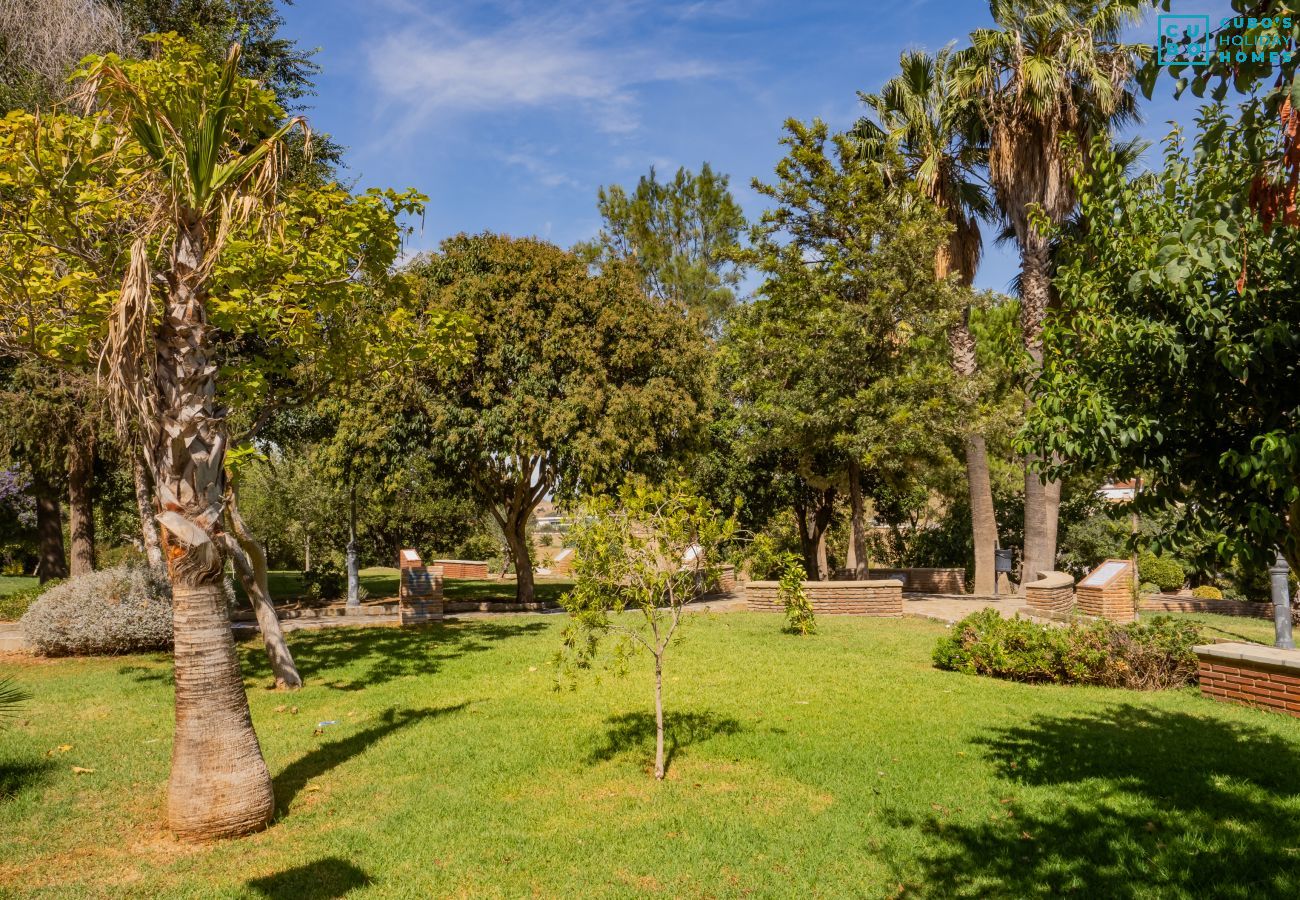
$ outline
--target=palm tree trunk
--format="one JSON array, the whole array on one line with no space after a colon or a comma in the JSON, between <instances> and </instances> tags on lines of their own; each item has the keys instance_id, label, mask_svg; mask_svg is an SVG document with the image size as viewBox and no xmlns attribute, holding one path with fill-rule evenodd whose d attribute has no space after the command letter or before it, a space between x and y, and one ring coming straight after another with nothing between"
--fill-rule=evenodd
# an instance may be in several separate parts
<instances>
[{"instance_id":1,"label":"palm tree trunk","mask_svg":"<svg viewBox=\"0 0 1300 900\"><path fill-rule=\"evenodd\" d=\"M202 226L194 225L180 230L173 254L167 307L156 334L155 387L159 404L159 422L151 450L164 552L173 589L175 696L175 733L168 798L168 826L181 839L207 840L240 835L265 827L274 813L273 787L252 723L222 587L224 560L218 537L224 512L225 411L216 404L216 376L199 274L205 247Z\"/></svg>"},{"instance_id":2,"label":"palm tree trunk","mask_svg":"<svg viewBox=\"0 0 1300 900\"><path fill-rule=\"evenodd\" d=\"M153 505L151 483L148 472L138 451L133 454L132 470L137 508L140 518L142 542L149 567L159 572L164 571L164 566L159 534L156 519L156 512Z\"/></svg>"},{"instance_id":3,"label":"palm tree trunk","mask_svg":"<svg viewBox=\"0 0 1300 900\"><path fill-rule=\"evenodd\" d=\"M71 544L71 576L76 576L91 573L95 568L95 537L92 492L94 476L94 451L92 442L74 439L69 443L67 452L69 507L69 520Z\"/></svg>"},{"instance_id":4,"label":"palm tree trunk","mask_svg":"<svg viewBox=\"0 0 1300 900\"><path fill-rule=\"evenodd\" d=\"M852 561L853 577L858 580L866 580L868 573L868 558L864 501L861 486L861 468L855 460L849 463L848 477L851 513L851 530L850 543L852 551Z\"/></svg>"},{"instance_id":5,"label":"palm tree trunk","mask_svg":"<svg viewBox=\"0 0 1300 900\"><path fill-rule=\"evenodd\" d=\"M1040 572L1054 570L1060 495L1060 483L1045 481L1035 469L1040 461L1035 454L1025 456L1024 554L1021 575L1020 590ZM1030 360L1030 370L1027 375L1030 385L1041 368L1043 356L1042 331L1050 297L1050 249L1045 238L1031 229L1022 240L1021 317L1022 339ZM1032 394L1027 390L1025 404L1027 413L1032 407Z\"/></svg>"},{"instance_id":6,"label":"palm tree trunk","mask_svg":"<svg viewBox=\"0 0 1300 900\"><path fill-rule=\"evenodd\" d=\"M964 439L974 554L974 593L979 594L993 594L995 587L995 552L998 540L996 514L993 504L986 442L982 434L972 429L966 434ZM977 372L976 344L969 327L970 306L966 306L960 321L948 331L952 368L959 379L969 384Z\"/></svg>"},{"instance_id":7,"label":"palm tree trunk","mask_svg":"<svg viewBox=\"0 0 1300 900\"><path fill-rule=\"evenodd\" d=\"M52 579L65 578L69 575L63 537L61 507L59 497L47 480L39 471L33 471L32 490L36 503L36 515L39 556L38 569L39 581L43 584Z\"/></svg>"}]
</instances>

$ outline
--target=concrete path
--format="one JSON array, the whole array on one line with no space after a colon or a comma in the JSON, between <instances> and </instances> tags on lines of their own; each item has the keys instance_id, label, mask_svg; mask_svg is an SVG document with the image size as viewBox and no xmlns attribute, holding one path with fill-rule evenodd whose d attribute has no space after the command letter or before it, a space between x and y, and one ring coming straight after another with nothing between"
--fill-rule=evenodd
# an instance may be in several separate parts
<instances>
[{"instance_id":1,"label":"concrete path","mask_svg":"<svg viewBox=\"0 0 1300 900\"><path fill-rule=\"evenodd\" d=\"M1012 619L1025 605L1025 599L1009 593L997 596L925 594L909 594L904 594L904 615L927 618L951 624L975 612L988 608L996 609L1003 618Z\"/></svg>"},{"instance_id":2,"label":"concrete path","mask_svg":"<svg viewBox=\"0 0 1300 900\"><path fill-rule=\"evenodd\" d=\"M0 653L7 653L28 652L29 645L16 622L0 622Z\"/></svg>"}]
</instances>

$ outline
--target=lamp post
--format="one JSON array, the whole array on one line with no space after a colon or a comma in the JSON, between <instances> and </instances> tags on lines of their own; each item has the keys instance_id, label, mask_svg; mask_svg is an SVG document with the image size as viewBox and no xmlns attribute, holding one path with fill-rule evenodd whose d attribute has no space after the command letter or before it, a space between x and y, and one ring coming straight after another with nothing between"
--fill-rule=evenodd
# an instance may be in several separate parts
<instances>
[{"instance_id":1,"label":"lamp post","mask_svg":"<svg viewBox=\"0 0 1300 900\"><path fill-rule=\"evenodd\" d=\"M1283 649L1296 649L1292 634L1292 616L1289 585L1289 566L1279 551L1276 562L1269 570L1272 600L1275 608L1275 647Z\"/></svg>"}]
</instances>

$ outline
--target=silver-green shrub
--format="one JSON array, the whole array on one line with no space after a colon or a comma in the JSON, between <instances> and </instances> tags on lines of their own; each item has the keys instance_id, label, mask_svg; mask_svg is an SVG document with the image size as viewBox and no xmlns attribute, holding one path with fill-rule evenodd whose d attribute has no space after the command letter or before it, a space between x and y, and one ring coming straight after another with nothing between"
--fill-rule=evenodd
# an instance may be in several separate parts
<instances>
[{"instance_id":1,"label":"silver-green shrub","mask_svg":"<svg viewBox=\"0 0 1300 900\"><path fill-rule=\"evenodd\" d=\"M20 626L28 639L41 654L52 656L116 654L170 648L173 638L170 588L165 579L145 567L120 566L70 579L46 592L31 605L20 621Z\"/></svg>"}]
</instances>

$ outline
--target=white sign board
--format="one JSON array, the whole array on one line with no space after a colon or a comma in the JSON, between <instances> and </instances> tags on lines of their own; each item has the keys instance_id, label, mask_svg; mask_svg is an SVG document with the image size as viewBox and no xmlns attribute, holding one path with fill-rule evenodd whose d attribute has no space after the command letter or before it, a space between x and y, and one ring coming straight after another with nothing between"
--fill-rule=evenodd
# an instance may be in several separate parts
<instances>
[{"instance_id":1,"label":"white sign board","mask_svg":"<svg viewBox=\"0 0 1300 900\"><path fill-rule=\"evenodd\" d=\"M1079 587L1104 587L1129 568L1129 562L1111 560L1101 565L1091 573L1080 583Z\"/></svg>"}]
</instances>

